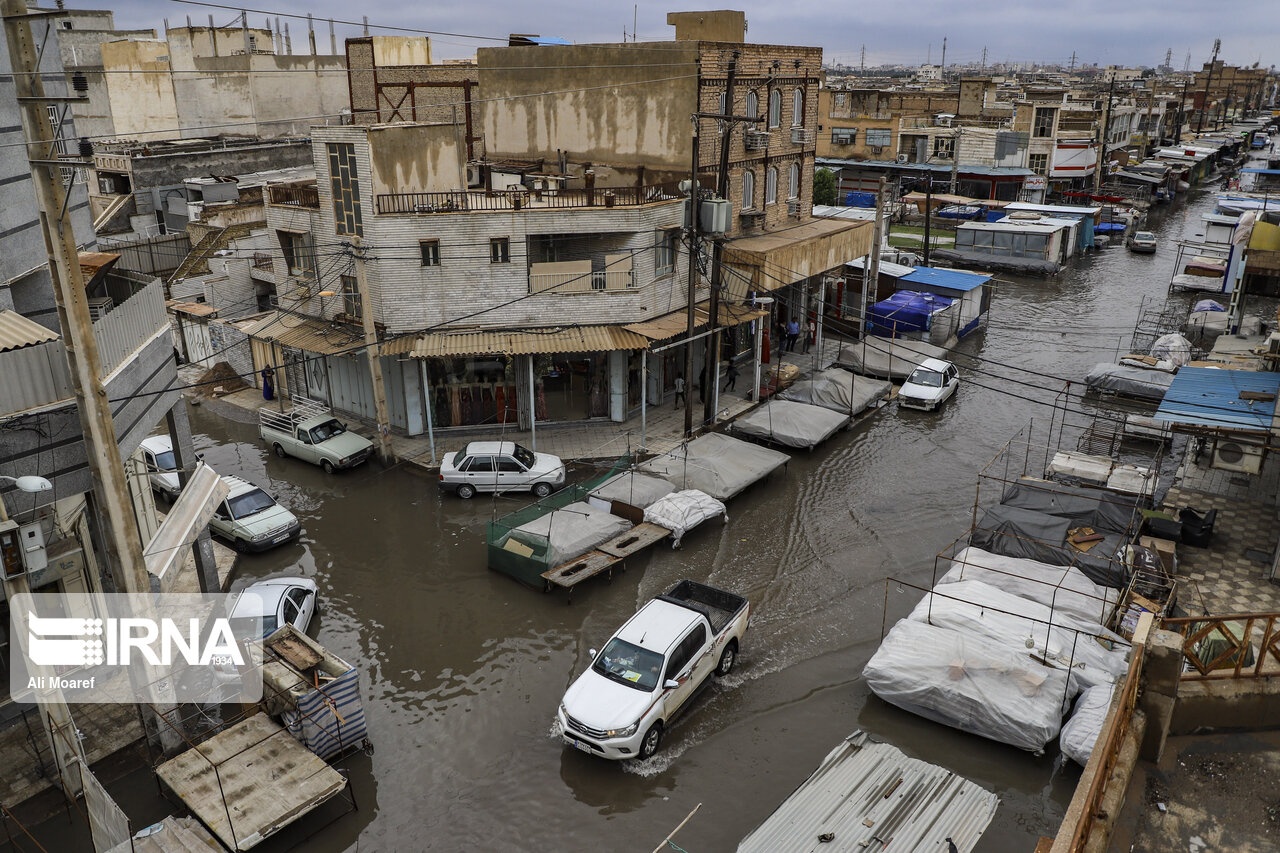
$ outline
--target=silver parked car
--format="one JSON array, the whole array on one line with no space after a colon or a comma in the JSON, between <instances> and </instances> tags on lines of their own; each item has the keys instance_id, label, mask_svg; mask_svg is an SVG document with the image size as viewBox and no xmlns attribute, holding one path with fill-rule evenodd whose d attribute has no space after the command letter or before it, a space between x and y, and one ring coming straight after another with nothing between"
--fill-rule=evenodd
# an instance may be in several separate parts
<instances>
[{"instance_id":1,"label":"silver parked car","mask_svg":"<svg viewBox=\"0 0 1280 853\"><path fill-rule=\"evenodd\" d=\"M441 463L439 482L442 489L455 492L460 498L470 498L477 492L531 491L538 497L545 497L565 483L565 467L560 458L553 455L533 452L513 442L482 441L469 443L464 450L444 455Z\"/></svg>"},{"instance_id":2,"label":"silver parked car","mask_svg":"<svg viewBox=\"0 0 1280 853\"><path fill-rule=\"evenodd\" d=\"M318 588L313 580L303 577L283 577L256 582L245 588L239 595L232 606L229 618L233 624L251 619L261 619L261 635L265 637L285 623L290 624L300 632L305 633L315 612Z\"/></svg>"}]
</instances>

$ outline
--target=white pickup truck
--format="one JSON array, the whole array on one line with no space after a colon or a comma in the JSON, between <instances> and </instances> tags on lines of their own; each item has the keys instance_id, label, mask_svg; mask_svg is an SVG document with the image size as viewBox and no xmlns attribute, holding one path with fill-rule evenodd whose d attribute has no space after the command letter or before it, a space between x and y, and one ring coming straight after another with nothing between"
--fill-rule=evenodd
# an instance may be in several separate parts
<instances>
[{"instance_id":1,"label":"white pickup truck","mask_svg":"<svg viewBox=\"0 0 1280 853\"><path fill-rule=\"evenodd\" d=\"M750 620L750 603L741 596L685 579L669 592L650 601L613 635L598 655L591 649L592 664L568 689L558 709L558 720L565 743L589 754L611 759L649 758L658 750L665 729L700 689L710 683L712 675L725 676L731 671Z\"/></svg>"},{"instance_id":2,"label":"white pickup truck","mask_svg":"<svg viewBox=\"0 0 1280 853\"><path fill-rule=\"evenodd\" d=\"M334 417L329 409L317 402L298 397L289 410L279 411L267 408L260 409L260 435L278 457L292 456L319 465L326 473L358 466L373 453L373 444L366 438L350 431Z\"/></svg>"}]
</instances>

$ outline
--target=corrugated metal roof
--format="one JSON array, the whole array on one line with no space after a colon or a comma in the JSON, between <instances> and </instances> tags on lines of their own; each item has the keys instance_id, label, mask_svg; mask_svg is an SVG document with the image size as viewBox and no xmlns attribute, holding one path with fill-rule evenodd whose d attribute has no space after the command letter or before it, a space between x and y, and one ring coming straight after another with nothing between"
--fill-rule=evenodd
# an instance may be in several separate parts
<instances>
[{"instance_id":1,"label":"corrugated metal roof","mask_svg":"<svg viewBox=\"0 0 1280 853\"><path fill-rule=\"evenodd\" d=\"M647 346L649 340L658 341L665 340L687 332L688 320L688 313L685 308L649 320L627 325L624 329L642 336L647 339L643 346ZM768 312L748 307L721 302L719 306L719 325L723 327L735 327L763 316ZM695 330L706 326L710 318L709 301L703 301L695 304Z\"/></svg>"},{"instance_id":2,"label":"corrugated metal roof","mask_svg":"<svg viewBox=\"0 0 1280 853\"><path fill-rule=\"evenodd\" d=\"M14 311L8 310L0 310L0 352L12 350L58 340L60 335Z\"/></svg>"},{"instance_id":3,"label":"corrugated metal roof","mask_svg":"<svg viewBox=\"0 0 1280 853\"><path fill-rule=\"evenodd\" d=\"M878 853L910 853L947 850L946 838L950 838L961 853L971 852L994 816L999 801L996 795L946 769L909 757L891 745L870 741L865 732L856 731L826 757L818 769L770 816L738 845L738 853L811 853L816 850L847 853L872 849ZM826 844L819 839L826 834L833 836Z\"/></svg>"},{"instance_id":4,"label":"corrugated metal roof","mask_svg":"<svg viewBox=\"0 0 1280 853\"><path fill-rule=\"evenodd\" d=\"M912 273L902 277L901 281L932 286L963 292L967 292L985 284L993 278L991 274L963 272L959 270L924 267L916 267Z\"/></svg>"},{"instance_id":5,"label":"corrugated metal roof","mask_svg":"<svg viewBox=\"0 0 1280 853\"><path fill-rule=\"evenodd\" d=\"M864 167L874 169L885 169L915 171L951 172L951 165L913 163L901 164L894 161L864 160L833 158L817 158L816 162L818 166L831 165L853 167ZM961 165L958 171L960 175L970 174L1008 177L1031 176L1038 174L1031 169L1022 167L996 167L976 165Z\"/></svg>"},{"instance_id":6,"label":"corrugated metal roof","mask_svg":"<svg viewBox=\"0 0 1280 853\"><path fill-rule=\"evenodd\" d=\"M1280 373L1272 373L1193 367L1187 366L1178 371L1154 416L1157 420L1179 425L1260 432L1270 431L1275 425L1276 395L1280 393ZM1273 395L1271 400L1245 400L1240 397L1242 392Z\"/></svg>"},{"instance_id":7,"label":"corrugated metal roof","mask_svg":"<svg viewBox=\"0 0 1280 853\"><path fill-rule=\"evenodd\" d=\"M648 339L618 326L582 326L515 330L481 330L431 333L420 336L415 341L410 352L414 358L454 357L493 354L521 355L642 349L648 345Z\"/></svg>"},{"instance_id":8,"label":"corrugated metal roof","mask_svg":"<svg viewBox=\"0 0 1280 853\"><path fill-rule=\"evenodd\" d=\"M279 312L274 312L242 329L247 336L263 340L272 340L282 345L312 353L326 355L351 351L359 347L363 339L362 333L353 327Z\"/></svg>"}]
</instances>

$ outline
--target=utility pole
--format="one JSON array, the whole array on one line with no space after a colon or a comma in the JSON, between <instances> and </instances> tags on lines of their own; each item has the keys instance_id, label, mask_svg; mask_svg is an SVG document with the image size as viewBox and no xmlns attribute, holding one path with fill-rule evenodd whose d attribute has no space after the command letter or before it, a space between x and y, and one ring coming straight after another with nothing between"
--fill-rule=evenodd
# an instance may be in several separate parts
<instances>
[{"instance_id":1,"label":"utility pole","mask_svg":"<svg viewBox=\"0 0 1280 853\"><path fill-rule=\"evenodd\" d=\"M1151 125L1156 89L1155 75L1150 78L1150 91L1147 105L1143 156L1144 158L1150 156L1151 150Z\"/></svg>"},{"instance_id":2,"label":"utility pole","mask_svg":"<svg viewBox=\"0 0 1280 853\"><path fill-rule=\"evenodd\" d=\"M1180 145L1182 138L1182 132L1184 121L1184 113L1188 88L1190 83L1190 78L1184 78L1183 88L1176 115L1176 132L1175 145Z\"/></svg>"},{"instance_id":3,"label":"utility pole","mask_svg":"<svg viewBox=\"0 0 1280 853\"><path fill-rule=\"evenodd\" d=\"M698 181L700 141L700 114L694 113L692 117L693 129L690 200L689 252L687 310L687 325L684 379L685 401L684 438L691 438L693 431L693 412L691 383L694 377L694 359L695 311L698 270L698 258L700 246L699 220L700 214L700 189ZM696 79L701 80L700 62Z\"/></svg>"},{"instance_id":4,"label":"utility pole","mask_svg":"<svg viewBox=\"0 0 1280 853\"><path fill-rule=\"evenodd\" d=\"M932 173L928 172L926 163L926 204L924 226L923 261L924 266L930 266L930 227L932 215L932 204L931 200L932 192Z\"/></svg>"},{"instance_id":5,"label":"utility pole","mask_svg":"<svg viewBox=\"0 0 1280 853\"><path fill-rule=\"evenodd\" d=\"M985 74L985 67L987 59L988 51L987 47L984 45L982 53L981 67L980 71Z\"/></svg>"},{"instance_id":6,"label":"utility pole","mask_svg":"<svg viewBox=\"0 0 1280 853\"><path fill-rule=\"evenodd\" d=\"M1210 92L1210 87L1217 58L1221 44L1220 39L1215 39L1212 55L1206 79L1203 101L1201 108L1198 112L1196 132L1200 133L1203 126L1204 113L1208 109Z\"/></svg>"},{"instance_id":7,"label":"utility pole","mask_svg":"<svg viewBox=\"0 0 1280 853\"><path fill-rule=\"evenodd\" d=\"M1095 191L1099 190L1102 184L1103 172L1106 167L1107 159L1107 147L1114 89L1115 77L1114 72L1110 78L1106 108L1103 121L1099 130L1099 144L1098 161L1095 168L1094 185Z\"/></svg>"},{"instance_id":8,"label":"utility pole","mask_svg":"<svg viewBox=\"0 0 1280 853\"><path fill-rule=\"evenodd\" d=\"M1069 69L1069 73L1074 73L1075 66L1077 54L1074 49L1070 60Z\"/></svg>"},{"instance_id":9,"label":"utility pole","mask_svg":"<svg viewBox=\"0 0 1280 853\"><path fill-rule=\"evenodd\" d=\"M704 374L701 383L704 406L704 425L713 423L718 404L718 366L720 349L719 316L723 245L721 241L715 241L713 249L709 306L709 331L704 358ZM739 53L735 50L729 59L726 76L725 113L719 120L721 129L716 194L718 198L727 198L728 188L728 169L730 145L734 123L729 117L733 112L734 81Z\"/></svg>"},{"instance_id":10,"label":"utility pole","mask_svg":"<svg viewBox=\"0 0 1280 853\"><path fill-rule=\"evenodd\" d=\"M1220 129L1222 125L1227 123L1231 120L1227 111L1230 109L1234 115L1234 105L1233 101L1234 95L1234 85L1230 85L1221 106L1216 127Z\"/></svg>"},{"instance_id":11,"label":"utility pole","mask_svg":"<svg viewBox=\"0 0 1280 853\"><path fill-rule=\"evenodd\" d=\"M873 249L867 266L869 274L863 285L862 314L860 321L860 333L865 340L867 307L871 302L868 293L868 288L876 288L878 284L878 278L880 266L880 257L883 250L884 230L884 203L887 186L887 178L883 174L879 180L876 202L875 222L873 232Z\"/></svg>"},{"instance_id":12,"label":"utility pole","mask_svg":"<svg viewBox=\"0 0 1280 853\"><path fill-rule=\"evenodd\" d=\"M390 442L390 427L383 374L381 365L377 334L367 279L366 266L366 254L360 234L351 236L351 245L357 289L360 301L360 311L366 356L368 360L374 398L379 460L386 466L394 460ZM537 415L530 415L533 420Z\"/></svg>"},{"instance_id":13,"label":"utility pole","mask_svg":"<svg viewBox=\"0 0 1280 853\"><path fill-rule=\"evenodd\" d=\"M946 70L945 72L946 64L945 60L947 44L947 38L945 35L942 43L941 62L940 66L942 78L945 81Z\"/></svg>"},{"instance_id":14,"label":"utility pole","mask_svg":"<svg viewBox=\"0 0 1280 853\"><path fill-rule=\"evenodd\" d=\"M962 128L958 127L954 131L952 137L952 147L951 170L949 193L955 195L957 191L958 175L958 165L960 154Z\"/></svg>"}]
</instances>

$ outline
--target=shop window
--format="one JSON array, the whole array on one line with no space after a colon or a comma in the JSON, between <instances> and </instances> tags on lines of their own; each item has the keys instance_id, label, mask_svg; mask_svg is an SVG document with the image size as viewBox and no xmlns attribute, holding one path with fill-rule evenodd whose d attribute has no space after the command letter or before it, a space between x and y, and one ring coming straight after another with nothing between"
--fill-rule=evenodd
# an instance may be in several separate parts
<instances>
[{"instance_id":1,"label":"shop window","mask_svg":"<svg viewBox=\"0 0 1280 853\"><path fill-rule=\"evenodd\" d=\"M423 267L436 266L440 266L441 261L439 240L422 240L420 244L421 262Z\"/></svg>"}]
</instances>

